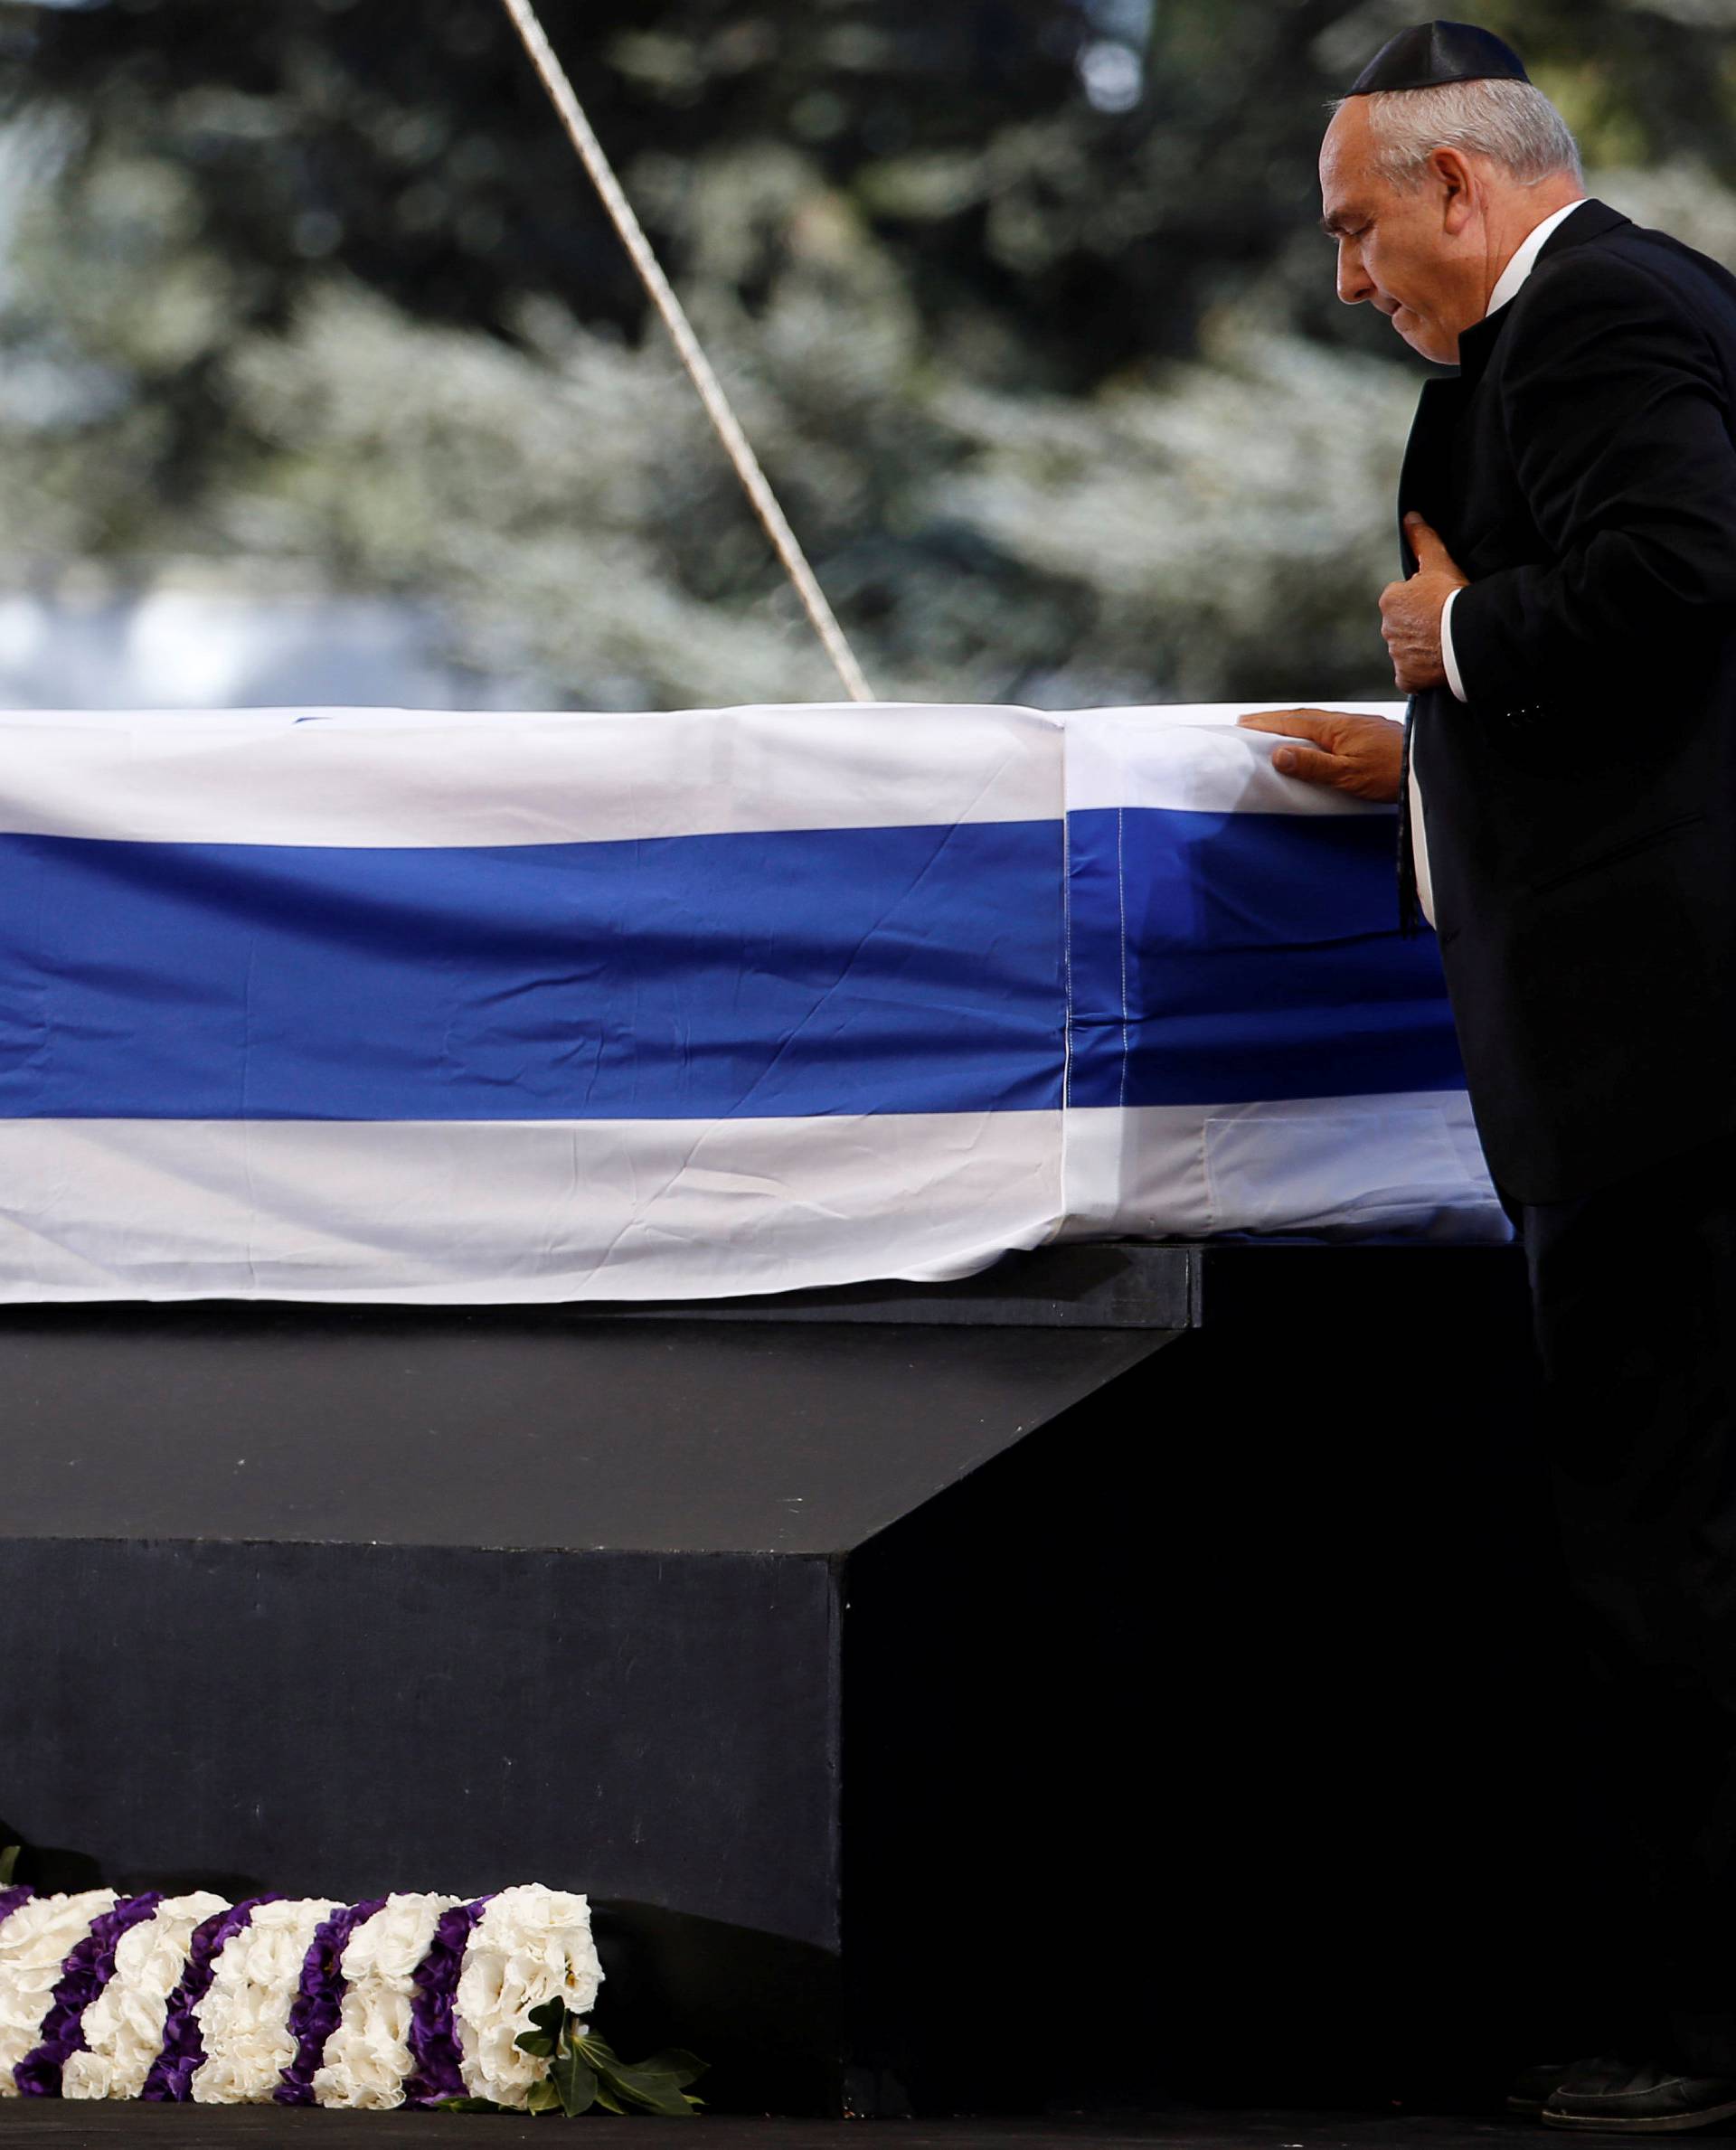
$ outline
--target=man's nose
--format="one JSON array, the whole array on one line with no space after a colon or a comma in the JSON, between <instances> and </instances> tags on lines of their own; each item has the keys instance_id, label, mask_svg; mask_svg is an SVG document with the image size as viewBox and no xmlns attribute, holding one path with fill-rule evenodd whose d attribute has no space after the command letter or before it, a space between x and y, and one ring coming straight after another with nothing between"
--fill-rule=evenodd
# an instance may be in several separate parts
<instances>
[{"instance_id":1,"label":"man's nose","mask_svg":"<svg viewBox=\"0 0 1736 2150\"><path fill-rule=\"evenodd\" d=\"M1337 295L1342 302L1351 306L1371 298L1374 287L1364 268L1359 245L1349 240L1341 240L1338 247L1336 278Z\"/></svg>"}]
</instances>

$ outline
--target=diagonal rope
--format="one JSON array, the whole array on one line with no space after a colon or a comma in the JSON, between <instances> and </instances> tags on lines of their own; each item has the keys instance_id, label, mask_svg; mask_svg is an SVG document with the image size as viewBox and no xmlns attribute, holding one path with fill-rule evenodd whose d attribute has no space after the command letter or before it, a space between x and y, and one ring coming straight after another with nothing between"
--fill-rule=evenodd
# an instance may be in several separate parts
<instances>
[{"instance_id":1,"label":"diagonal rope","mask_svg":"<svg viewBox=\"0 0 1736 2150\"><path fill-rule=\"evenodd\" d=\"M872 703L875 698L830 607L672 287L663 271L529 0L502 0L674 344L823 646L854 701Z\"/></svg>"}]
</instances>

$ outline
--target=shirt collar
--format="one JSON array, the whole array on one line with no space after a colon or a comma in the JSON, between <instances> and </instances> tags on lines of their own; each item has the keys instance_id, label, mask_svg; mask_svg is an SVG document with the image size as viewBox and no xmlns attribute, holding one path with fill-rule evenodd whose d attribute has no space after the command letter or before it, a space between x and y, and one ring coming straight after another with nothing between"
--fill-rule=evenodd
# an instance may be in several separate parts
<instances>
[{"instance_id":1,"label":"shirt collar","mask_svg":"<svg viewBox=\"0 0 1736 2150\"><path fill-rule=\"evenodd\" d=\"M1511 300L1527 279L1545 242L1558 226L1586 203L1583 198L1554 212L1537 224L1521 243L1499 278L1491 295L1486 319Z\"/></svg>"}]
</instances>

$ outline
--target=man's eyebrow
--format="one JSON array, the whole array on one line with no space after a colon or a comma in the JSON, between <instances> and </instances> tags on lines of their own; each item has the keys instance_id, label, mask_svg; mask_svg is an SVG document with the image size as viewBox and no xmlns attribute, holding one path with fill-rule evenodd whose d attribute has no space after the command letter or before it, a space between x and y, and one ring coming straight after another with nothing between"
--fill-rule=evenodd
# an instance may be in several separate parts
<instances>
[{"instance_id":1,"label":"man's eyebrow","mask_svg":"<svg viewBox=\"0 0 1736 2150\"><path fill-rule=\"evenodd\" d=\"M1319 228L1329 237L1338 237L1342 231L1354 227L1355 219L1349 212L1335 211L1319 219Z\"/></svg>"}]
</instances>

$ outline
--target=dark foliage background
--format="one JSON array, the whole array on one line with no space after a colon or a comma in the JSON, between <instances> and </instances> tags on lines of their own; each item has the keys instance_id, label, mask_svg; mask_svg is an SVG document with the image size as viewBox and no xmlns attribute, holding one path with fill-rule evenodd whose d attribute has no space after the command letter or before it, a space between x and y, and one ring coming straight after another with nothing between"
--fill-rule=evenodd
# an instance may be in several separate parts
<instances>
[{"instance_id":1,"label":"dark foliage background","mask_svg":"<svg viewBox=\"0 0 1736 2150\"><path fill-rule=\"evenodd\" d=\"M1384 692L1371 601L1387 571L1396 458L1421 370L1376 316L1336 306L1313 176L1326 102L1412 7L1362 0L543 0L543 16L882 693L1057 702ZM54 6L2 0L0 437L14 582L50 583L72 561L136 585L171 577L397 593L436 603L454 653L477 670L530 674L552 700L611 706L831 694L834 689L496 0L94 0ZM1598 191L1729 259L1736 255L1736 14L1730 0L1501 0L1478 16L1514 40L1580 132Z\"/></svg>"}]
</instances>

